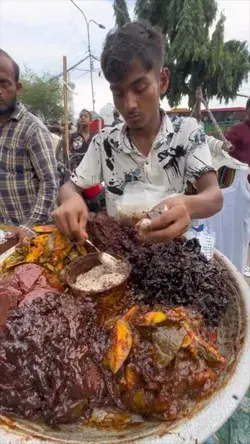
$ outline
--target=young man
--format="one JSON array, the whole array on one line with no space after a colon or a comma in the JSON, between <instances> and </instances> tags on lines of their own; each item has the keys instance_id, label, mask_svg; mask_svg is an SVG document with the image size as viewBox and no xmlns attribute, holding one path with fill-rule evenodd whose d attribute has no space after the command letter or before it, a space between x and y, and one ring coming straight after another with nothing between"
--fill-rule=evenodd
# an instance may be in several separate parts
<instances>
[{"instance_id":1,"label":"young man","mask_svg":"<svg viewBox=\"0 0 250 444\"><path fill-rule=\"evenodd\" d=\"M17 103L17 94L21 89L22 85L19 81L19 67L8 54L0 49L0 221L17 227L14 232L21 238L32 232L32 225L46 223L50 218L51 212L55 207L57 195L57 175L55 155L50 134L46 127L22 105Z\"/></svg>"},{"instance_id":2,"label":"young man","mask_svg":"<svg viewBox=\"0 0 250 444\"><path fill-rule=\"evenodd\" d=\"M86 223L88 216L86 207L79 194L81 190L105 181L107 211L111 216L115 216L115 203L126 191L126 186L129 182L138 180L144 183L164 187L166 194L183 193L188 179L196 186L198 196L180 196L166 198L165 202L168 209L160 216L153 219L147 229L146 242L163 242L181 235L187 228L192 218L206 218L218 212L222 206L222 196L211 161L209 149L206 143L204 131L193 118L177 120L173 124L164 112L159 109L159 99L167 90L169 79L168 69L163 68L164 58L164 37L158 29L143 23L135 22L125 25L122 29L109 33L106 39L101 59L102 69L113 93L114 105L123 117L126 123L113 128L106 128L94 138L83 160L69 180L60 191L61 206L53 213L53 217L61 231L80 239L86 238Z\"/></svg>"}]
</instances>

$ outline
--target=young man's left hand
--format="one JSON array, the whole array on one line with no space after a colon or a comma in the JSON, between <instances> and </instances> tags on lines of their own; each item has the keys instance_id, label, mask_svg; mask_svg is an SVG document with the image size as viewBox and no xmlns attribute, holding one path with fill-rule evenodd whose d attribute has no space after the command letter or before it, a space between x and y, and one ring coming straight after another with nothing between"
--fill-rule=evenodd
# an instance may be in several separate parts
<instances>
[{"instance_id":1,"label":"young man's left hand","mask_svg":"<svg viewBox=\"0 0 250 444\"><path fill-rule=\"evenodd\" d=\"M172 240L179 237L184 233L185 233L191 221L187 206L186 197L184 196L177 196L166 199L164 203L167 209L160 215L149 220L145 223L138 224L138 231L140 239L148 243L163 243L167 241Z\"/></svg>"}]
</instances>

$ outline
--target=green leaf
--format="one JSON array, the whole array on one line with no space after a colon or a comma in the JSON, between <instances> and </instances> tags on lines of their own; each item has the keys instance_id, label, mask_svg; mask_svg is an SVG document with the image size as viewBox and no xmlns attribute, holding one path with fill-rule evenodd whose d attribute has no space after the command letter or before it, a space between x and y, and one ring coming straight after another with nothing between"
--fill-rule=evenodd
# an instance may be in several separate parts
<instances>
[{"instance_id":1,"label":"green leaf","mask_svg":"<svg viewBox=\"0 0 250 444\"><path fill-rule=\"evenodd\" d=\"M165 367L169 365L175 357L180 348L184 338L186 334L186 329L183 327L179 328L171 327L160 327L152 334L152 338L156 359L159 365Z\"/></svg>"}]
</instances>

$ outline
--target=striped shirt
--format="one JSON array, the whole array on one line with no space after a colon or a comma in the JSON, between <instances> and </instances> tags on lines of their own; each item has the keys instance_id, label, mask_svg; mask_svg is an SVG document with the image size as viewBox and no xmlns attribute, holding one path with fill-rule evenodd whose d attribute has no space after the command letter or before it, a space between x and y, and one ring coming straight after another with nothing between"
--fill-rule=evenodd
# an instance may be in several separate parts
<instances>
[{"instance_id":1,"label":"striped shirt","mask_svg":"<svg viewBox=\"0 0 250 444\"><path fill-rule=\"evenodd\" d=\"M0 125L0 222L3 222L29 229L35 224L40 224L48 222L51 212L55 207L57 195L57 171L55 155L55 151L52 146L51 135L41 121L31 114L27 110L23 105L18 104L15 110L8 120L5 124Z\"/></svg>"}]
</instances>

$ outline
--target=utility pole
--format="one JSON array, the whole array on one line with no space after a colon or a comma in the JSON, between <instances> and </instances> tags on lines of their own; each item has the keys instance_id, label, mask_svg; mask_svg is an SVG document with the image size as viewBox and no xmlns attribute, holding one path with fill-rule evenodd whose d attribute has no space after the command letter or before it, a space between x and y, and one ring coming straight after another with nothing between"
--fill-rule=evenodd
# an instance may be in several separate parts
<instances>
[{"instance_id":1,"label":"utility pole","mask_svg":"<svg viewBox=\"0 0 250 444\"><path fill-rule=\"evenodd\" d=\"M64 111L65 139L66 150L69 157L69 136L68 117L68 95L67 68L67 57L65 56L63 56L63 89L64 107Z\"/></svg>"},{"instance_id":2,"label":"utility pole","mask_svg":"<svg viewBox=\"0 0 250 444\"><path fill-rule=\"evenodd\" d=\"M94 92L93 75L93 71L94 67L93 58L94 58L91 51L90 29L90 24L91 22L98 26L101 29L105 29L105 26L99 23L92 19L88 20L84 12L74 1L75 0L70 0L73 5L80 11L84 18L86 25L87 29L88 47L88 52L90 71L91 89L92 99L92 103L93 111L95 111L95 97Z\"/></svg>"},{"instance_id":3,"label":"utility pole","mask_svg":"<svg viewBox=\"0 0 250 444\"><path fill-rule=\"evenodd\" d=\"M93 76L93 62L91 50L90 37L90 31L89 26L90 22L86 21L87 28L88 46L89 63L90 67L90 72L91 86L92 102L92 106L94 112L95 110L95 98L94 93Z\"/></svg>"}]
</instances>

